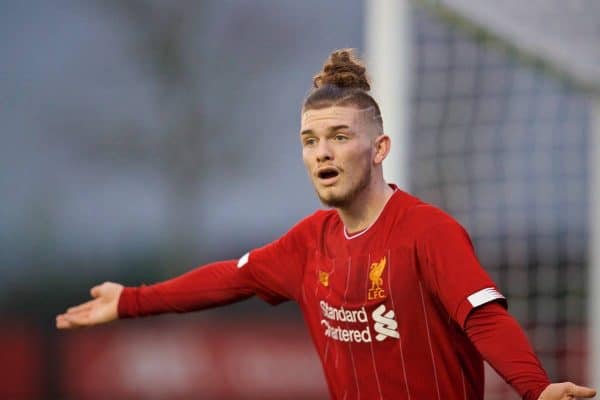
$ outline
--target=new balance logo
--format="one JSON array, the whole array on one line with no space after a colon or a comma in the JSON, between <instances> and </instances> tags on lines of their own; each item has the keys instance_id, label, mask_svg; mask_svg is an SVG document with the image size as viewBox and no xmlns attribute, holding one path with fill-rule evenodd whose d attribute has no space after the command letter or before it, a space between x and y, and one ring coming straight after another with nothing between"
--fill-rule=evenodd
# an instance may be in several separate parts
<instances>
[{"instance_id":1,"label":"new balance logo","mask_svg":"<svg viewBox=\"0 0 600 400\"><path fill-rule=\"evenodd\" d=\"M397 322L395 319L395 314L393 310L386 311L385 305L383 303L372 312L372 317L375 322L374 326L374 330L378 333L375 337L377 341L382 341L389 337L392 337L397 339L399 338L399 334L397 330L398 326Z\"/></svg>"}]
</instances>

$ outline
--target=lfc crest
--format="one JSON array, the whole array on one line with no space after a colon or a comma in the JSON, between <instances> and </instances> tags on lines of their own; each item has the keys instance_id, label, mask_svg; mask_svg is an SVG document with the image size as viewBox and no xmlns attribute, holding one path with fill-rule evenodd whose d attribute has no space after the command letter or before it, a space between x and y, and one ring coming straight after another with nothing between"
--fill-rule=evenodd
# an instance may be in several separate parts
<instances>
[{"instance_id":1,"label":"lfc crest","mask_svg":"<svg viewBox=\"0 0 600 400\"><path fill-rule=\"evenodd\" d=\"M371 286L368 290L368 299L371 300L382 299L386 297L385 289L384 291L383 286L383 277L382 279L383 272L386 266L386 257L384 257L379 261L371 264L369 271L369 278L371 282Z\"/></svg>"}]
</instances>

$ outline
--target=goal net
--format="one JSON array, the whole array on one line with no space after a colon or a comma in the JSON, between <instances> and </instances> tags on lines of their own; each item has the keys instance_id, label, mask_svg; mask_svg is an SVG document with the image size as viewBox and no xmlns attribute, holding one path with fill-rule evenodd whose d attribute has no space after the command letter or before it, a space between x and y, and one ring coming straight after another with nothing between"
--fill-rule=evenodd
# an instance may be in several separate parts
<instances>
[{"instance_id":1,"label":"goal net","mask_svg":"<svg viewBox=\"0 0 600 400\"><path fill-rule=\"evenodd\" d=\"M551 380L587 382L586 367L587 300L589 217L589 149L591 137L592 93L600 82L600 30L597 23L600 18L600 2L551 0L522 2L516 1L447 0L443 1L414 1L411 8L411 111L409 137L410 190L420 197L441 207L456 217L469 231L480 259L508 298L510 311L525 329ZM518 398L513 391L488 367L486 399Z\"/></svg>"}]
</instances>

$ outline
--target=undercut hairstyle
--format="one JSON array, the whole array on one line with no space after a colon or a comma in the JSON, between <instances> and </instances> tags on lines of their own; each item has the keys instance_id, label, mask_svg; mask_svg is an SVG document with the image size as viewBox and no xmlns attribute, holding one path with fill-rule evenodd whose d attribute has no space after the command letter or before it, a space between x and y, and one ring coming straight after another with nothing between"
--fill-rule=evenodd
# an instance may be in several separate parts
<instances>
[{"instance_id":1,"label":"undercut hairstyle","mask_svg":"<svg viewBox=\"0 0 600 400\"><path fill-rule=\"evenodd\" d=\"M371 87L366 74L366 68L360 59L355 55L354 50L348 48L333 51L325 62L323 68L313 79L313 88L303 103L302 112L310 110L320 109L337 106L343 107L351 106L371 114L371 120L379 125L379 133L383 134L383 123L379 106L375 100L368 93Z\"/></svg>"}]
</instances>

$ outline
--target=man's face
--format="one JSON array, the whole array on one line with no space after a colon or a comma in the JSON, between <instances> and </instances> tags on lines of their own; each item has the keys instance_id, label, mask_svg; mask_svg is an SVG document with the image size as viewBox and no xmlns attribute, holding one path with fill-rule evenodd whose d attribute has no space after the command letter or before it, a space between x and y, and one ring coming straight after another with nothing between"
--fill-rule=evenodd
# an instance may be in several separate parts
<instances>
[{"instance_id":1,"label":"man's face","mask_svg":"<svg viewBox=\"0 0 600 400\"><path fill-rule=\"evenodd\" d=\"M368 110L359 110L353 107L331 107L322 109L305 111L302 116L301 131L301 137L303 160L318 196L323 204L333 207L348 207L360 192L369 186L371 179L371 171L373 166L374 144L377 136L376 125L368 120L372 115Z\"/></svg>"}]
</instances>

